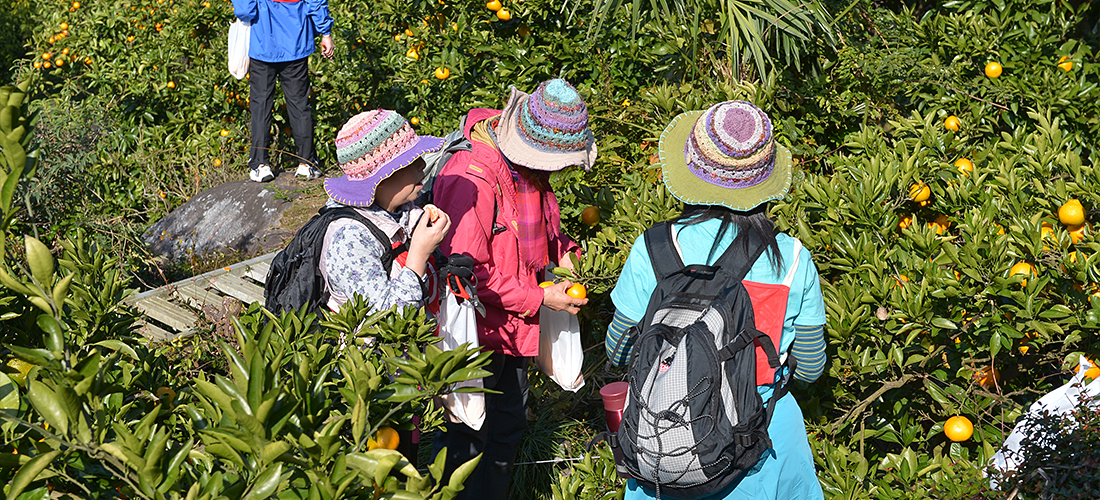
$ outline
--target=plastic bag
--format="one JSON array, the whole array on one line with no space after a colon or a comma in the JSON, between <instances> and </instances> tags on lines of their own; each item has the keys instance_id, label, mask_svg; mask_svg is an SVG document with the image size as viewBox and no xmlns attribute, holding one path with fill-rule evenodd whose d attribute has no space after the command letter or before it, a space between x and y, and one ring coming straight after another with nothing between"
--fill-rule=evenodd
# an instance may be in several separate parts
<instances>
[{"instance_id":1,"label":"plastic bag","mask_svg":"<svg viewBox=\"0 0 1100 500\"><path fill-rule=\"evenodd\" d=\"M465 343L470 343L473 348L479 346L476 319L476 310L471 300L465 300L460 304L448 287L445 297L441 300L439 313L437 320L439 327L439 335L443 338L437 345L444 350L452 350ZM443 398L444 405L452 422L465 424L475 431L479 431L485 420L485 394L480 392L472 393L452 393L446 394ZM483 387L483 379L479 378L456 383L454 388L467 387Z\"/></svg>"},{"instance_id":2,"label":"plastic bag","mask_svg":"<svg viewBox=\"0 0 1100 500\"><path fill-rule=\"evenodd\" d=\"M1020 454L1022 446L1022 441L1027 434L1028 427L1031 422L1041 417L1041 413L1045 410L1051 413L1062 414L1071 412L1083 396L1095 397L1100 396L1100 378L1094 379L1088 386L1084 385L1084 375L1093 365L1085 356L1081 356L1078 370L1066 384L1052 391L1033 403L1026 414L1022 417L1004 442L1001 448L990 460L990 464L1003 472L1014 471L1020 464ZM991 488L998 489L998 484L995 477L990 479ZM1067 428L1068 433L1073 431Z\"/></svg>"},{"instance_id":3,"label":"plastic bag","mask_svg":"<svg viewBox=\"0 0 1100 500\"><path fill-rule=\"evenodd\" d=\"M538 365L541 370L565 390L575 392L584 386L582 371L583 363L583 349L581 344L579 320L567 311L554 311L544 306L540 310L540 329Z\"/></svg>"},{"instance_id":4,"label":"plastic bag","mask_svg":"<svg viewBox=\"0 0 1100 500\"><path fill-rule=\"evenodd\" d=\"M230 25L228 36L228 68L231 74L238 79L243 79L248 72L249 66L249 55L250 23L245 22L238 19Z\"/></svg>"}]
</instances>

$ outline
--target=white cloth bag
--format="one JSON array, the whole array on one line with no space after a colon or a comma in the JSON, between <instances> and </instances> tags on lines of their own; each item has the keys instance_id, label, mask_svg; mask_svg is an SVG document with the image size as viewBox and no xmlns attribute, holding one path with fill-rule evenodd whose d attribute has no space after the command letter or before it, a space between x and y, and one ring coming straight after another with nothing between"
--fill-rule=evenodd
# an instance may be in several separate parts
<instances>
[{"instance_id":1,"label":"white cloth bag","mask_svg":"<svg viewBox=\"0 0 1100 500\"><path fill-rule=\"evenodd\" d=\"M1100 396L1100 377L1094 380L1085 387L1084 383L1084 374L1092 365L1085 357L1081 355L1078 370L1066 384L1048 393L1033 404L1005 440L1001 448L990 460L990 464L1004 472L1013 471L1020 465L1022 442L1032 422L1042 418L1041 412L1045 410L1055 414L1063 414L1071 412L1077 405L1083 396L1094 397ZM999 485L995 477L990 479L991 488L997 489ZM1074 432L1071 428L1065 432Z\"/></svg>"},{"instance_id":2,"label":"white cloth bag","mask_svg":"<svg viewBox=\"0 0 1100 500\"><path fill-rule=\"evenodd\" d=\"M228 36L228 68L230 73L238 79L243 79L248 72L249 66L249 57L250 23L245 22L238 19L230 25Z\"/></svg>"},{"instance_id":3,"label":"white cloth bag","mask_svg":"<svg viewBox=\"0 0 1100 500\"><path fill-rule=\"evenodd\" d=\"M584 386L584 380L581 372L583 367L583 351L579 321L576 316L566 311L555 311L543 306L540 310L540 328L538 365L541 370L565 390L575 392Z\"/></svg>"},{"instance_id":4,"label":"white cloth bag","mask_svg":"<svg viewBox=\"0 0 1100 500\"><path fill-rule=\"evenodd\" d=\"M439 325L441 341L437 345L444 350L452 350L465 343L470 343L475 348L479 346L476 319L476 310L469 299L460 304L448 286L444 291L437 320ZM475 431L479 431L485 421L485 394L480 392L470 393L452 393L443 396L444 405L452 422L465 424ZM453 388L470 387L483 388L483 379L479 378L456 383Z\"/></svg>"}]
</instances>

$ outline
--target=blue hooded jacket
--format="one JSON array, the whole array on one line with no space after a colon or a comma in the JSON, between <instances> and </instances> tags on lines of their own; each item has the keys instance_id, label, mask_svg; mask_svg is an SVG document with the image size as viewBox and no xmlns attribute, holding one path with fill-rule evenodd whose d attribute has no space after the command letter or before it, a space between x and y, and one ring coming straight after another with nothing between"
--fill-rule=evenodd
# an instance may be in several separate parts
<instances>
[{"instance_id":1,"label":"blue hooded jacket","mask_svg":"<svg viewBox=\"0 0 1100 500\"><path fill-rule=\"evenodd\" d=\"M237 18L251 24L249 46L249 57L263 62L274 63L292 61L307 57L315 51L315 36L331 33L334 21L329 12L327 0L233 0L234 13Z\"/></svg>"}]
</instances>

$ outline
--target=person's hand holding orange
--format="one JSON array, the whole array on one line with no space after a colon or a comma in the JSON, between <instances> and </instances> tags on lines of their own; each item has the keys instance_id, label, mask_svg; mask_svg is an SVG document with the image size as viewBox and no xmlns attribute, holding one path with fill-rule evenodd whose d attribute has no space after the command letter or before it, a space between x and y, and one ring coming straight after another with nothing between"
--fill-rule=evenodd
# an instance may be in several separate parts
<instances>
[{"instance_id":1,"label":"person's hand holding orange","mask_svg":"<svg viewBox=\"0 0 1100 500\"><path fill-rule=\"evenodd\" d=\"M583 286L578 285L574 290L573 295L567 292L575 285L566 279L560 282L549 286L543 287L544 296L543 301L543 305L555 311L566 311L574 315L578 313L580 307L588 303L585 293L576 293L579 290L583 291Z\"/></svg>"}]
</instances>

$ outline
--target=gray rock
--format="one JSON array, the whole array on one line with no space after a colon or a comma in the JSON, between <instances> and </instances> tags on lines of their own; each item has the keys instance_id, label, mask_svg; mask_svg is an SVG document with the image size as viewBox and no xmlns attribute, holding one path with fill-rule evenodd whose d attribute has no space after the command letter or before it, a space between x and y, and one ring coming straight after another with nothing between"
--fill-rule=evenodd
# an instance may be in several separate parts
<instances>
[{"instance_id":1,"label":"gray rock","mask_svg":"<svg viewBox=\"0 0 1100 500\"><path fill-rule=\"evenodd\" d=\"M172 260L206 256L212 253L243 253L247 255L278 250L294 235L293 229L283 228L279 222L283 212L293 205L291 198L297 197L299 182L293 178L292 172L287 172L268 183L257 183L246 180L232 182L208 189L196 195L150 227L142 237L153 253Z\"/></svg>"}]
</instances>

